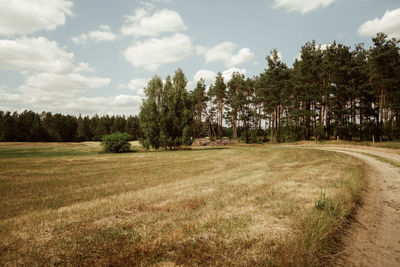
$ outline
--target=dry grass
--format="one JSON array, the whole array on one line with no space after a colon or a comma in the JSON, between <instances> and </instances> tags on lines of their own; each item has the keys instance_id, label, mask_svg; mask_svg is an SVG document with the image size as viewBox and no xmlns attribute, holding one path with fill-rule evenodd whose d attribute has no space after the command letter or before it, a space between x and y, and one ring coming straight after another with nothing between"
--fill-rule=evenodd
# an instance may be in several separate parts
<instances>
[{"instance_id":1,"label":"dry grass","mask_svg":"<svg viewBox=\"0 0 400 267\"><path fill-rule=\"evenodd\" d=\"M174 265L317 265L326 260L326 256L331 252L332 237L354 206L360 192L362 172L361 163L347 156L330 152L275 146L234 147L183 151L117 154L97 154L99 147L95 144L69 144L71 150L83 152L78 156L68 155L0 158L0 264L9 265ZM3 149L17 148L27 149L30 145L10 144ZM323 208L318 210L315 206L321 199L321 192L325 195ZM53 144L43 144L44 148Z\"/></svg>"},{"instance_id":2,"label":"dry grass","mask_svg":"<svg viewBox=\"0 0 400 267\"><path fill-rule=\"evenodd\" d=\"M366 141L360 142L352 141L336 140L332 140L328 141L325 140L321 141L316 141L318 142L312 141L304 141L294 142L294 144L305 145L303 144L310 145L317 145L315 144L321 145L319 144L326 145L333 145L338 146L336 145L353 146L363 146L381 148L400 149L400 142L398 141L394 141L374 142Z\"/></svg>"}]
</instances>

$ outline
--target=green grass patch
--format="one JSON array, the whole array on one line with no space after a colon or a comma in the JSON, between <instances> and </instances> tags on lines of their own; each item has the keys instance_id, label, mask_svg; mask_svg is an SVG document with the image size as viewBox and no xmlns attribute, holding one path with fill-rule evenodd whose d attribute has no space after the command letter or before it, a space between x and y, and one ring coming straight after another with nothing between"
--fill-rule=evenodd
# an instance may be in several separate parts
<instances>
[{"instance_id":1,"label":"green grass patch","mask_svg":"<svg viewBox=\"0 0 400 267\"><path fill-rule=\"evenodd\" d=\"M82 151L78 149L73 149L69 146L64 147L50 147L28 148L8 148L0 147L0 159L15 158L43 157L50 157L69 156L92 155L102 153L99 151L94 150L86 151Z\"/></svg>"}]
</instances>

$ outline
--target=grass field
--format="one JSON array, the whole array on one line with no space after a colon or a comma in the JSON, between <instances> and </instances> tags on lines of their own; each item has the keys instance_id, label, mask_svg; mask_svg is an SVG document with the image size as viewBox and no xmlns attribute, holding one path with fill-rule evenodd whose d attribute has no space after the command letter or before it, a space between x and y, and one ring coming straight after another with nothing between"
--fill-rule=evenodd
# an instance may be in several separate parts
<instances>
[{"instance_id":1,"label":"grass field","mask_svg":"<svg viewBox=\"0 0 400 267\"><path fill-rule=\"evenodd\" d=\"M295 144L311 144L332 145L339 145L352 146L350 145L359 146L365 146L370 147L383 148L400 149L400 143L399 141L395 141L375 142L366 141L360 142L352 142L340 140L336 141L337 140L324 141L318 141L317 142L311 141L305 141L295 142Z\"/></svg>"},{"instance_id":2,"label":"grass field","mask_svg":"<svg viewBox=\"0 0 400 267\"><path fill-rule=\"evenodd\" d=\"M336 153L273 145L243 146L164 152L144 152L121 154L103 154L98 143L69 144L23 143L0 143L0 265L11 265L174 265L316 265L327 262L337 246L337 233L358 200L362 187L363 166L360 162L350 157Z\"/></svg>"}]
</instances>

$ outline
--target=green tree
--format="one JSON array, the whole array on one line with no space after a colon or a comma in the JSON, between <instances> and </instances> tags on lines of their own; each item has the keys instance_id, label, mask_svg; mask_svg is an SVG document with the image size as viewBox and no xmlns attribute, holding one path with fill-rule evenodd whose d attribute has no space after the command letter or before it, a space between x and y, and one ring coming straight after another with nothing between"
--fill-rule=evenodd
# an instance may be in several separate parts
<instances>
[{"instance_id":1,"label":"green tree","mask_svg":"<svg viewBox=\"0 0 400 267\"><path fill-rule=\"evenodd\" d=\"M290 96L290 73L286 64L282 62L278 54L278 52L275 48L268 57L267 55L268 69L261 74L259 79L257 93L259 97L264 104L264 112L271 113L270 117L272 121L271 126L271 136L275 136L276 142L281 142L282 115L285 108L284 103Z\"/></svg>"},{"instance_id":2,"label":"green tree","mask_svg":"<svg viewBox=\"0 0 400 267\"><path fill-rule=\"evenodd\" d=\"M354 89L355 93L357 113L359 118L358 127L360 141L363 141L364 137L370 138L373 132L369 128L369 118L373 117L374 111L372 104L374 102L375 94L373 90L369 81L369 77L370 69L368 63L368 51L364 48L362 44L357 44L353 53L353 60L354 62L352 70L352 79L351 84Z\"/></svg>"},{"instance_id":3,"label":"green tree","mask_svg":"<svg viewBox=\"0 0 400 267\"><path fill-rule=\"evenodd\" d=\"M151 147L158 149L160 145L160 123L161 103L163 91L163 86L161 78L155 75L149 82L147 88L145 88L145 94L147 98L143 100L140 110L139 116L140 126L140 130L143 135L143 137L139 140L143 146L147 149Z\"/></svg>"},{"instance_id":4,"label":"green tree","mask_svg":"<svg viewBox=\"0 0 400 267\"><path fill-rule=\"evenodd\" d=\"M120 132L125 132L126 121L125 116L113 116L113 122L111 126L111 133Z\"/></svg>"},{"instance_id":5,"label":"green tree","mask_svg":"<svg viewBox=\"0 0 400 267\"><path fill-rule=\"evenodd\" d=\"M8 110L2 117L0 123L0 141L16 141L16 134L15 136L16 130L16 122L10 112Z\"/></svg>"},{"instance_id":6,"label":"green tree","mask_svg":"<svg viewBox=\"0 0 400 267\"><path fill-rule=\"evenodd\" d=\"M133 140L137 140L141 137L140 130L140 124L139 117L137 116L129 116L126 121L126 123L125 128L127 133L131 135Z\"/></svg>"},{"instance_id":7,"label":"green tree","mask_svg":"<svg viewBox=\"0 0 400 267\"><path fill-rule=\"evenodd\" d=\"M382 127L389 128L394 124L394 118L397 111L397 118L398 120L399 94L399 68L400 62L399 47L396 45L400 42L394 38L389 40L384 33L378 33L376 37L371 40L373 40L374 46L370 49L371 83L372 87L377 91L377 102L375 103L379 111L376 117L377 133L378 137L382 135Z\"/></svg>"},{"instance_id":8,"label":"green tree","mask_svg":"<svg viewBox=\"0 0 400 267\"><path fill-rule=\"evenodd\" d=\"M118 132L113 134L105 135L102 138L101 144L104 146L104 151L107 152L121 153L130 151L130 141L132 140L132 136L127 133L120 133Z\"/></svg>"},{"instance_id":9,"label":"green tree","mask_svg":"<svg viewBox=\"0 0 400 267\"><path fill-rule=\"evenodd\" d=\"M224 79L221 72L219 72L216 77L214 86L210 87L210 95L214 97L217 105L217 123L218 127L217 132L219 138L222 138L222 131L223 115L223 111L224 103L226 95L226 84L224 83Z\"/></svg>"},{"instance_id":10,"label":"green tree","mask_svg":"<svg viewBox=\"0 0 400 267\"><path fill-rule=\"evenodd\" d=\"M173 149L174 147L178 147L183 144L188 145L192 143L192 135L191 126L193 122L194 110L194 105L192 100L186 90L187 80L182 70L178 69L175 73L172 79L168 76L163 87L161 79L156 76L150 81L145 91L147 97L143 102L140 112L140 129L143 136L141 140L142 145L147 148L150 146L157 149L161 146L165 148Z\"/></svg>"},{"instance_id":11,"label":"green tree","mask_svg":"<svg viewBox=\"0 0 400 267\"><path fill-rule=\"evenodd\" d=\"M80 141L89 141L92 139L93 135L90 125L90 120L89 116L82 117L80 114L79 117L77 119L77 139Z\"/></svg>"},{"instance_id":12,"label":"green tree","mask_svg":"<svg viewBox=\"0 0 400 267\"><path fill-rule=\"evenodd\" d=\"M323 69L322 60L322 52L320 46L316 45L315 41L311 42L307 42L301 49L301 59L296 61L294 65L294 82L296 101L299 108L297 113L301 118L303 130L303 138L307 140L310 139L311 133L311 123L313 123L316 129L316 118L318 114L318 103L321 103L322 89L321 91L322 86L323 74L321 70ZM314 133L315 134L315 128Z\"/></svg>"},{"instance_id":13,"label":"green tree","mask_svg":"<svg viewBox=\"0 0 400 267\"><path fill-rule=\"evenodd\" d=\"M194 138L200 137L202 136L204 131L203 116L206 112L208 98L206 94L206 87L204 79L201 78L197 83L196 87L193 92L192 91L191 98L193 103L194 113L193 130L192 130Z\"/></svg>"},{"instance_id":14,"label":"green tree","mask_svg":"<svg viewBox=\"0 0 400 267\"><path fill-rule=\"evenodd\" d=\"M350 139L351 141L352 135L351 130L355 123L355 101L354 103L355 95L355 90L353 82L352 71L354 66L353 59L353 55L349 47L334 43L327 49L328 53L328 58L331 65L330 80L330 90L329 97L331 118L334 122L334 138L338 137L341 139Z\"/></svg>"},{"instance_id":15,"label":"green tree","mask_svg":"<svg viewBox=\"0 0 400 267\"><path fill-rule=\"evenodd\" d=\"M238 72L234 72L230 81L228 82L227 87L228 89L226 95L227 113L228 117L228 121L233 128L233 139L236 140L238 139L238 135L237 131L238 125L238 114L241 107L240 105L243 104L243 99L240 98L240 96L244 97L246 95L242 93L246 90L245 78L244 75Z\"/></svg>"}]
</instances>

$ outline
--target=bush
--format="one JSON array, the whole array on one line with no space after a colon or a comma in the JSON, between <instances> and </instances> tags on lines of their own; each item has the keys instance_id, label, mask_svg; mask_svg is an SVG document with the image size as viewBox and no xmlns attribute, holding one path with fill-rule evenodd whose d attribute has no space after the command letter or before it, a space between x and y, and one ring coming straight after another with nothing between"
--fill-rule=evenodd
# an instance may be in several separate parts
<instances>
[{"instance_id":1,"label":"bush","mask_svg":"<svg viewBox=\"0 0 400 267\"><path fill-rule=\"evenodd\" d=\"M102 141L101 143L104 147L104 151L107 152L121 153L130 151L130 145L129 141L132 140L132 136L130 134L126 133L113 133L115 134L111 134L102 136Z\"/></svg>"}]
</instances>

